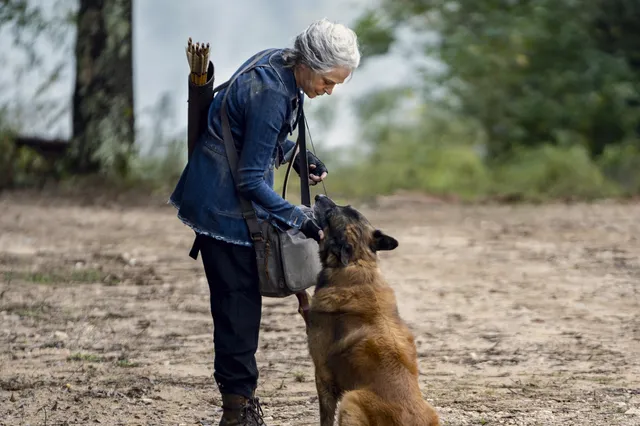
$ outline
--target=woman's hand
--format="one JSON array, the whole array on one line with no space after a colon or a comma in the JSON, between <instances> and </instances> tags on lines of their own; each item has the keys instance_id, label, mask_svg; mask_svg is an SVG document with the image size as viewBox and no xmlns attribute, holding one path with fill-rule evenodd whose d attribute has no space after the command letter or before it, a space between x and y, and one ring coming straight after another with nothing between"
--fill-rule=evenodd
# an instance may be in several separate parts
<instances>
[{"instance_id":1,"label":"woman's hand","mask_svg":"<svg viewBox=\"0 0 640 426\"><path fill-rule=\"evenodd\" d=\"M305 220L299 230L308 238L312 238L318 242L324 238L324 234L322 230L314 220L310 218Z\"/></svg>"},{"instance_id":2,"label":"woman's hand","mask_svg":"<svg viewBox=\"0 0 640 426\"><path fill-rule=\"evenodd\" d=\"M328 173L325 166L321 163L324 170L321 168L319 169L317 165L309 163L309 168L310 172L309 177L309 184L313 186L322 181L325 179ZM315 174L317 173L322 173L319 175Z\"/></svg>"},{"instance_id":3,"label":"woman's hand","mask_svg":"<svg viewBox=\"0 0 640 426\"><path fill-rule=\"evenodd\" d=\"M309 184L313 186L322 181L327 177L328 171L326 167L323 162L316 157L313 153L307 150L307 160L309 167ZM300 167L298 155L297 154L294 160L293 167L300 176Z\"/></svg>"}]
</instances>

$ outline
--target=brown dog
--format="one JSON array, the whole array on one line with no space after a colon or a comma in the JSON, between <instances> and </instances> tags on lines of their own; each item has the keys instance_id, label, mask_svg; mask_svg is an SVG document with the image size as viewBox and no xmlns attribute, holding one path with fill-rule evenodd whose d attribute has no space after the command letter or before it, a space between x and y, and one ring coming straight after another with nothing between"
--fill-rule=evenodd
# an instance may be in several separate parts
<instances>
[{"instance_id":1,"label":"brown dog","mask_svg":"<svg viewBox=\"0 0 640 426\"><path fill-rule=\"evenodd\" d=\"M440 425L437 413L422 397L418 381L417 355L413 335L398 313L394 292L384 279L377 265L377 251L395 249L398 243L395 239L374 228L361 213L349 206L338 206L326 196L316 196L314 215L326 235L320 245L320 256L323 268L319 275L309 314L309 322L307 328L309 351L314 363L322 426L333 426L337 404L340 399L339 426L436 426Z\"/></svg>"}]
</instances>

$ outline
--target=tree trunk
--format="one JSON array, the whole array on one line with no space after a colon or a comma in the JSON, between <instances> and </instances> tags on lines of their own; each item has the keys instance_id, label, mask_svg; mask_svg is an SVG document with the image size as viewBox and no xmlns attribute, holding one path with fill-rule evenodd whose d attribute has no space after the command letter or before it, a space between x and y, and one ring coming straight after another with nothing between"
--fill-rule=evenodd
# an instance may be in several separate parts
<instances>
[{"instance_id":1,"label":"tree trunk","mask_svg":"<svg viewBox=\"0 0 640 426\"><path fill-rule=\"evenodd\" d=\"M77 22L76 59L76 81L73 102L73 138L69 156L71 171L78 173L88 173L106 171L122 175L127 172L128 159L133 148L134 136L133 66L132 61L132 0L80 0Z\"/></svg>"}]
</instances>

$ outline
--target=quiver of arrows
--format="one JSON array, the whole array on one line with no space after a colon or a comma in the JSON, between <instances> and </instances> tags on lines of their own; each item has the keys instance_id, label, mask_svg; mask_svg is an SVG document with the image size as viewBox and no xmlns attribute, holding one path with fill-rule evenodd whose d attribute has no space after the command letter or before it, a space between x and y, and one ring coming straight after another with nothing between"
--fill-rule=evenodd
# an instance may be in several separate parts
<instances>
[{"instance_id":1,"label":"quiver of arrows","mask_svg":"<svg viewBox=\"0 0 640 426\"><path fill-rule=\"evenodd\" d=\"M206 127L208 109L213 97L214 82L215 78L214 73L214 65L209 59L210 47L209 43L193 43L189 37L186 49L186 55L190 70L188 85L188 113L187 132L188 158L190 158L196 143L197 139Z\"/></svg>"}]
</instances>

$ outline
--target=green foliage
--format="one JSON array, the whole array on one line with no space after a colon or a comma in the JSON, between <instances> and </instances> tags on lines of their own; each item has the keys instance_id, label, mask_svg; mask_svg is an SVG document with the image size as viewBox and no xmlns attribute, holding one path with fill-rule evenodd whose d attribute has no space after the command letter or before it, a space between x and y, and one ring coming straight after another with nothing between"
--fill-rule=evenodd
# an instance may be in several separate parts
<instances>
[{"instance_id":1,"label":"green foliage","mask_svg":"<svg viewBox=\"0 0 640 426\"><path fill-rule=\"evenodd\" d=\"M544 145L533 148L519 148L513 153L511 158L495 170L495 182L493 193L513 198L533 200L556 199L593 199L620 195L617 187L606 179L597 166L591 159L586 149L580 146L560 147L549 145Z\"/></svg>"},{"instance_id":2,"label":"green foliage","mask_svg":"<svg viewBox=\"0 0 640 426\"><path fill-rule=\"evenodd\" d=\"M614 176L603 173L604 164L626 177L633 176L632 170L638 170L634 176L640 175L640 167L634 168L640 158L630 146L624 151L610 149L605 156L602 164L595 162L580 138L571 134L559 135L560 145L546 144L518 147L494 161L486 161L484 145L487 137L476 121L439 109L433 104L424 104L414 108L398 108L398 98L390 90L367 98L372 102L361 109L365 135L371 149L365 154L361 152L354 164L344 164L335 171L327 183L332 192L347 198L367 198L380 194L388 194L401 190L420 191L443 196L453 195L469 201L492 198L518 200L585 199L618 196L622 192ZM624 160L626 169L620 167Z\"/></svg>"},{"instance_id":3,"label":"green foliage","mask_svg":"<svg viewBox=\"0 0 640 426\"><path fill-rule=\"evenodd\" d=\"M127 175L121 175L119 182L126 187L133 188L140 186L156 191L165 193L173 189L179 178L186 164L187 158L186 132L183 130L176 133L176 124L172 122L173 110L170 96L164 92L156 103L147 113L148 125L143 129L137 132L137 149L128 154L127 162L129 171ZM143 145L146 149L142 150Z\"/></svg>"},{"instance_id":4,"label":"green foliage","mask_svg":"<svg viewBox=\"0 0 640 426\"><path fill-rule=\"evenodd\" d=\"M453 2L445 0L381 0L379 9L364 13L356 26L364 56L368 58L388 53L394 45L407 40L416 53L439 61L444 66L438 71L415 70L422 81L416 88L400 86L364 95L357 105L367 150L357 163L340 166L338 183L331 184L347 196L394 192L400 189L419 190L440 194L456 194L466 199L475 199L487 196L534 200L579 198L588 199L640 193L640 149L638 143L640 119L640 6L633 0L609 0L558 2L551 0L526 1L482 0ZM399 37L401 31L406 35L408 29L413 37Z\"/></svg>"},{"instance_id":5,"label":"green foliage","mask_svg":"<svg viewBox=\"0 0 640 426\"><path fill-rule=\"evenodd\" d=\"M166 148L158 154L139 156L133 156L130 160L130 173L123 181L128 187L145 186L156 190L165 191L172 187L177 183L186 163L186 142L178 139L174 139L161 143L154 144L157 148L162 145Z\"/></svg>"},{"instance_id":6,"label":"green foliage","mask_svg":"<svg viewBox=\"0 0 640 426\"><path fill-rule=\"evenodd\" d=\"M134 368L139 366L139 363L135 362L132 362L127 359L118 359L115 364L117 367L124 368Z\"/></svg>"},{"instance_id":7,"label":"green foliage","mask_svg":"<svg viewBox=\"0 0 640 426\"><path fill-rule=\"evenodd\" d=\"M378 195L390 194L400 190L410 190L445 196L455 196L468 201L477 201L488 198L495 198L504 200L543 201L555 199L570 200L588 200L620 196L624 193L619 184L602 172L598 164L591 159L586 149L580 146L561 147L550 145L519 148L499 165L487 166L477 150L465 145L419 147L418 143L404 143L384 151L383 159L376 161L369 157L354 165L340 167L328 178L327 185L332 194L337 194L346 199L360 198L365 199ZM637 166L640 156L635 157L635 163L628 162L628 170L616 166L624 157L613 150L608 158L616 171L627 171L622 182L630 182L628 193L638 193L640 170Z\"/></svg>"},{"instance_id":8,"label":"green foliage","mask_svg":"<svg viewBox=\"0 0 640 426\"><path fill-rule=\"evenodd\" d=\"M490 188L491 176L479 157L470 147L462 146L455 147L422 149L418 154L411 145L403 145L401 150L393 150L383 161L361 164L354 168L346 167L338 169L330 184L330 188L345 197L355 196L362 198L393 193L399 190L412 190L441 195L457 195L465 199L471 199L487 192Z\"/></svg>"},{"instance_id":9,"label":"green foliage","mask_svg":"<svg viewBox=\"0 0 640 426\"><path fill-rule=\"evenodd\" d=\"M96 269L63 270L56 270L33 272L10 272L6 273L4 279L8 281L18 280L35 284L88 283L97 283L105 281L108 276L102 272Z\"/></svg>"},{"instance_id":10,"label":"green foliage","mask_svg":"<svg viewBox=\"0 0 640 426\"><path fill-rule=\"evenodd\" d=\"M607 146L598 163L605 176L617 183L625 194L640 194L640 141L634 139L634 141L619 145Z\"/></svg>"},{"instance_id":11,"label":"green foliage","mask_svg":"<svg viewBox=\"0 0 640 426\"><path fill-rule=\"evenodd\" d=\"M11 187L38 186L43 185L47 178L53 174L54 170L54 166L35 151L27 147L16 148L14 141L16 134L15 130L3 123L2 118L2 113L0 110L0 189Z\"/></svg>"},{"instance_id":12,"label":"green foliage","mask_svg":"<svg viewBox=\"0 0 640 426\"><path fill-rule=\"evenodd\" d=\"M393 42L395 38L392 30L392 26L387 23L385 25L383 17L375 11L367 11L359 20L354 29L358 36L361 47L361 54L364 62L368 57L386 53Z\"/></svg>"},{"instance_id":13,"label":"green foliage","mask_svg":"<svg viewBox=\"0 0 640 426\"><path fill-rule=\"evenodd\" d=\"M431 30L439 34L436 42L426 42L422 47L424 53L441 61L447 67L443 73L426 75L426 83L434 84L448 93L441 105L479 121L487 135L488 154L492 157L503 155L518 145L533 146L545 143L560 144L559 135L573 133L584 139L591 155L600 155L608 144L619 143L634 134L640 123L640 109L630 104L639 100L638 57L640 53L640 27L629 23L631 18L640 19L640 10L634 2L626 0L611 0L559 2L550 0L508 2L495 0L479 0L458 2L410 0L404 1L382 0L382 7L375 15L383 17L372 23L372 13L365 13L357 27L361 31L365 52L385 53L389 47L378 40L391 40L397 28L409 26L419 35ZM393 21L394 26L376 24L376 22ZM623 38L619 33L621 28L626 30ZM372 40L370 33L379 34Z\"/></svg>"},{"instance_id":14,"label":"green foliage","mask_svg":"<svg viewBox=\"0 0 640 426\"><path fill-rule=\"evenodd\" d=\"M403 97L395 96L392 90L367 97L371 102L362 110L365 129L363 133L370 146L369 152L342 153L358 160L353 164L346 163L338 167L331 178L330 189L345 196L367 197L382 194L389 194L402 189L428 192L443 195L457 195L465 199L471 199L488 192L491 187L491 173L484 163L477 146L482 139L473 123L442 111L434 111L423 105L418 108L399 108Z\"/></svg>"}]
</instances>

